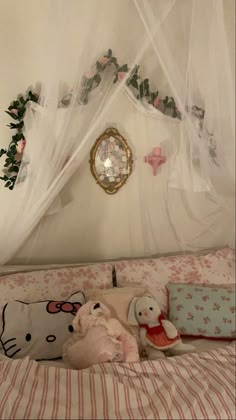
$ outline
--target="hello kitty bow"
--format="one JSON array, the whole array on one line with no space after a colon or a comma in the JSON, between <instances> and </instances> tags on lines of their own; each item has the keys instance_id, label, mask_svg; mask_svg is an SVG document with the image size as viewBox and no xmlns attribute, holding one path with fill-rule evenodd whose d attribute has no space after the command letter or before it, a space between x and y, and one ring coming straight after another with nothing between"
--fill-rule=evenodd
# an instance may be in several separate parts
<instances>
[{"instance_id":1,"label":"hello kitty bow","mask_svg":"<svg viewBox=\"0 0 236 420\"><path fill-rule=\"evenodd\" d=\"M74 302L56 301L50 301L47 305L47 312L52 314L60 312L70 313L74 315L75 315L82 305L78 302Z\"/></svg>"}]
</instances>

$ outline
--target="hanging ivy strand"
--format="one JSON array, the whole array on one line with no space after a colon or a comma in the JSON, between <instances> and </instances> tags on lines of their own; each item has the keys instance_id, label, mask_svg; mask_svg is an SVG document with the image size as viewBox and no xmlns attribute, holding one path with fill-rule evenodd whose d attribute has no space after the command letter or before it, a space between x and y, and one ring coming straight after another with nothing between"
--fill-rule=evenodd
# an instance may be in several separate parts
<instances>
[{"instance_id":1,"label":"hanging ivy strand","mask_svg":"<svg viewBox=\"0 0 236 420\"><path fill-rule=\"evenodd\" d=\"M116 83L124 79L129 71L130 74L126 81L126 85L131 89L134 96L139 100L145 99L147 103L151 105L160 112L170 117L181 119L181 114L176 105L174 98L169 96L161 97L159 94L158 90L151 90L149 80L148 78L142 79L139 73L140 66L136 65L131 71L127 64L119 64L111 49L109 49L106 54L100 57L97 61L93 69L84 75L78 99L79 103L84 105L88 103L89 93L98 87L102 80L102 73L109 67L114 69L114 78L113 82ZM61 102L61 106L68 106L72 95L72 93L66 95Z\"/></svg>"},{"instance_id":2,"label":"hanging ivy strand","mask_svg":"<svg viewBox=\"0 0 236 420\"><path fill-rule=\"evenodd\" d=\"M7 149L0 149L0 157L5 156L5 162L3 172L5 176L0 176L0 180L1 180L5 183L5 187L13 190L19 170L21 163L22 156L23 152L26 142L23 132L24 128L24 118L26 110L26 106L29 101L38 102L38 95L29 91L25 97L21 96L17 99L13 101L6 112L14 121L9 123L8 127L12 130L16 130L12 137L9 145Z\"/></svg>"}]
</instances>

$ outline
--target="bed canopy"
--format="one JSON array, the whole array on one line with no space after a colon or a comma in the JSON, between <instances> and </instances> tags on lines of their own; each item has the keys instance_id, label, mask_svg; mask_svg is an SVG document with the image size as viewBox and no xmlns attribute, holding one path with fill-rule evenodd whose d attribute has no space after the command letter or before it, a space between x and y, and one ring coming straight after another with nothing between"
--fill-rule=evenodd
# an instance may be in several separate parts
<instances>
[{"instance_id":1,"label":"bed canopy","mask_svg":"<svg viewBox=\"0 0 236 420\"><path fill-rule=\"evenodd\" d=\"M52 218L63 210L60 193L73 175L86 159L95 141L106 129L118 125L108 117L110 110L115 108L121 96L132 105L130 115L120 109L118 129L128 142L133 154L133 165L132 174L123 188L118 192L126 202L129 223L130 249L120 256L145 256L161 253L164 237L170 235L178 251L197 251L203 248L206 235L210 237L212 246L225 245L218 242L226 220L232 224L223 240L229 245L234 244L234 211L235 143L234 64L232 58L232 40L226 30L225 21L224 0L51 0L42 3L47 21L47 38L42 34L39 60L43 69L41 83L36 92L24 106L26 110L24 116L20 111L22 104L12 104L9 111L17 123L24 122L23 135L17 139L13 148L22 146L21 162L19 172L11 171L13 189L9 193L2 209L0 224L0 265L9 262L47 215L52 214ZM147 165L144 158L155 148L167 158L161 168L163 177L153 175L151 164ZM178 208L174 202L177 193L188 216L185 223L179 223ZM198 197L205 197L209 205L205 212L199 212ZM160 123L168 131L161 139L158 131L154 133L154 122ZM127 134L126 120L132 127L132 135ZM183 232L192 230L194 225L195 234L188 236ZM94 201L94 218L100 221ZM143 246L137 251L137 234ZM135 193L135 208L139 212L134 214L133 203ZM155 198L161 194L161 206ZM152 135L152 148L147 140ZM80 209L78 209L78 223L80 223ZM137 131L143 142L138 141Z\"/></svg>"}]
</instances>

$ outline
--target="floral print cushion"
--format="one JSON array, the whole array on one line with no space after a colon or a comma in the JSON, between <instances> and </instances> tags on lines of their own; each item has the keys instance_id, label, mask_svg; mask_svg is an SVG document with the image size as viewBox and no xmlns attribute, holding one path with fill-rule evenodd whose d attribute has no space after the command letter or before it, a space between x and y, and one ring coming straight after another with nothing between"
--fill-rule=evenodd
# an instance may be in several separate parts
<instances>
[{"instance_id":1,"label":"floral print cushion","mask_svg":"<svg viewBox=\"0 0 236 420\"><path fill-rule=\"evenodd\" d=\"M235 320L236 305L235 300L235 287L231 286L224 287L215 285L209 286L190 284L179 284L169 283L167 287L169 294L169 318L179 331L181 335L190 336L210 338L232 339L236 339Z\"/></svg>"},{"instance_id":2,"label":"floral print cushion","mask_svg":"<svg viewBox=\"0 0 236 420\"><path fill-rule=\"evenodd\" d=\"M121 261L115 264L117 287L130 286L143 286L152 288L163 310L166 311L167 307L167 292L165 287L168 282L172 282L181 283L179 282L200 284L204 283L209 284L230 284L234 283L235 275L235 257L234 250L230 248L224 248L220 250L211 252L206 255L197 256L195 255L183 255L163 257L153 259Z\"/></svg>"},{"instance_id":3,"label":"floral print cushion","mask_svg":"<svg viewBox=\"0 0 236 420\"><path fill-rule=\"evenodd\" d=\"M105 263L68 268L68 267L57 269L29 272L7 275L0 277L0 313L3 306L8 302L12 300L22 300L26 302L31 302L39 300L55 299L65 299L78 290L84 290L95 287L103 289L112 287L112 265Z\"/></svg>"}]
</instances>

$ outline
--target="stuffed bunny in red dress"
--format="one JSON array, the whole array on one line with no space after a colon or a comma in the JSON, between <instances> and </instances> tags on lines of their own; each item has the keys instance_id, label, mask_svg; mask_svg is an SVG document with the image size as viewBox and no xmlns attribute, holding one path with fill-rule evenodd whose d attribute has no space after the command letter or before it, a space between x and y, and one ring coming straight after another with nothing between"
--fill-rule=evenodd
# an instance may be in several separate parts
<instances>
[{"instance_id":1,"label":"stuffed bunny in red dress","mask_svg":"<svg viewBox=\"0 0 236 420\"><path fill-rule=\"evenodd\" d=\"M166 349L171 355L194 351L195 347L183 343L177 330L173 324L168 320L163 315L158 304L152 295L147 294L141 297L135 297L130 304L128 316L128 322L134 326L139 326L141 343L149 358L154 359L162 357L165 357L165 353Z\"/></svg>"}]
</instances>

